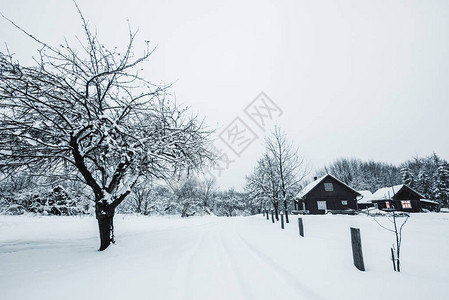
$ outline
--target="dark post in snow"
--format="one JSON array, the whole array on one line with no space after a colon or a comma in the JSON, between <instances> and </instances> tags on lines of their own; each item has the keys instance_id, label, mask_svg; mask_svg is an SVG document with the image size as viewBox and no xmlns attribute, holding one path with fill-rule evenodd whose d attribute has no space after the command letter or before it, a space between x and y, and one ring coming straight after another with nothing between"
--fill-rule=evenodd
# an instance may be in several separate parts
<instances>
[{"instance_id":1,"label":"dark post in snow","mask_svg":"<svg viewBox=\"0 0 449 300\"><path fill-rule=\"evenodd\" d=\"M298 218L299 234L300 236L304 237L303 221L302 218Z\"/></svg>"},{"instance_id":2,"label":"dark post in snow","mask_svg":"<svg viewBox=\"0 0 449 300\"><path fill-rule=\"evenodd\" d=\"M284 214L281 214L281 229L284 229Z\"/></svg>"},{"instance_id":3,"label":"dark post in snow","mask_svg":"<svg viewBox=\"0 0 449 300\"><path fill-rule=\"evenodd\" d=\"M263 217L265 217L265 210L263 210Z\"/></svg>"},{"instance_id":4,"label":"dark post in snow","mask_svg":"<svg viewBox=\"0 0 449 300\"><path fill-rule=\"evenodd\" d=\"M274 213L272 209L271 211L272 223L275 223L274 217Z\"/></svg>"},{"instance_id":5,"label":"dark post in snow","mask_svg":"<svg viewBox=\"0 0 449 300\"><path fill-rule=\"evenodd\" d=\"M266 219L269 220L269 217L268 210L266 210Z\"/></svg>"},{"instance_id":6,"label":"dark post in snow","mask_svg":"<svg viewBox=\"0 0 449 300\"><path fill-rule=\"evenodd\" d=\"M395 264L396 259L395 258L394 250L395 249L391 248L391 253L393 265L394 271L397 271L396 266L396 262Z\"/></svg>"},{"instance_id":7,"label":"dark post in snow","mask_svg":"<svg viewBox=\"0 0 449 300\"><path fill-rule=\"evenodd\" d=\"M364 262L363 258L361 242L360 229L350 227L351 233L351 239L353 255L354 264L358 270L359 269L361 271L365 271Z\"/></svg>"}]
</instances>

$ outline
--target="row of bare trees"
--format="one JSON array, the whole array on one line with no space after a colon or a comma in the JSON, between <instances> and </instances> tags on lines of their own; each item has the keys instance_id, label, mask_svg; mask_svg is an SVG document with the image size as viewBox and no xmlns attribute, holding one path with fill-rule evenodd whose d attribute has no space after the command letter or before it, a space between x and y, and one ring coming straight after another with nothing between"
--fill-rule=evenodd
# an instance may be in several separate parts
<instances>
[{"instance_id":1,"label":"row of bare trees","mask_svg":"<svg viewBox=\"0 0 449 300\"><path fill-rule=\"evenodd\" d=\"M217 185L215 179L207 177L203 178L193 175L175 179L167 182L142 182L138 184L130 195L120 208L120 212L127 213L135 213L147 215L156 215L179 214L183 217L188 217L194 215L204 215L231 216L251 214L254 210L252 205L245 193L238 192L231 188L223 191L219 190Z\"/></svg>"},{"instance_id":2,"label":"row of bare trees","mask_svg":"<svg viewBox=\"0 0 449 300\"><path fill-rule=\"evenodd\" d=\"M302 180L309 174L310 170L299 150L287 138L286 133L281 130L277 125L272 132L265 138L265 152L261 158L257 161L257 164L251 174L247 178L247 183L246 187L250 198L258 204L261 211L271 207L274 211L276 219L279 220L280 204L282 205L283 212L285 215L287 224L289 222L288 213L289 205L299 191Z\"/></svg>"},{"instance_id":3,"label":"row of bare trees","mask_svg":"<svg viewBox=\"0 0 449 300\"><path fill-rule=\"evenodd\" d=\"M373 193L380 188L391 186L390 177L394 185L401 183L401 179L400 168L389 163L373 161L362 161L361 159L353 158L339 158L317 171L317 176L321 176L326 174L330 174L336 177L348 185L357 190L369 190Z\"/></svg>"}]
</instances>

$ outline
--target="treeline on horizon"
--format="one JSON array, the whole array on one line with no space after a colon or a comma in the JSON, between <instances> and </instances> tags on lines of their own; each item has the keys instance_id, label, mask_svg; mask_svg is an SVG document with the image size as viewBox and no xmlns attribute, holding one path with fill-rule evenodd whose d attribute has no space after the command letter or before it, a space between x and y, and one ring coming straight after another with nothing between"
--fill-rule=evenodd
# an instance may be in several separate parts
<instances>
[{"instance_id":1,"label":"treeline on horizon","mask_svg":"<svg viewBox=\"0 0 449 300\"><path fill-rule=\"evenodd\" d=\"M267 207L266 203L246 192L238 192L233 189L221 190L214 180L191 176L169 183L156 183L150 180L143 180L119 208L118 213L134 213L146 215L164 215L179 214L183 216L208 214L212 213L221 216L249 215L259 213ZM374 192L380 188L401 184L406 184L421 194L427 199L439 202L442 207L449 207L449 163L434 153L425 157L414 157L399 165L394 165L390 163L371 161L365 161L355 158L340 158L311 174L319 177L329 173L358 191L367 190ZM66 215L93 214L93 207L89 190L80 182L61 178L45 177L38 177L23 173L13 175L0 181L0 214L21 214L27 212L42 214ZM287 206L291 209L293 196L311 181L303 180L293 187L294 193L289 193Z\"/></svg>"},{"instance_id":2,"label":"treeline on horizon","mask_svg":"<svg viewBox=\"0 0 449 300\"><path fill-rule=\"evenodd\" d=\"M356 190L368 190L374 192L380 188L401 184L406 184L421 194L427 199L438 201L443 206L448 206L449 194L449 163L445 160L434 153L425 157L414 157L398 165L394 165L390 163L371 161L365 161L355 158L340 158L320 169L315 174L319 177L326 174L331 174Z\"/></svg>"}]
</instances>

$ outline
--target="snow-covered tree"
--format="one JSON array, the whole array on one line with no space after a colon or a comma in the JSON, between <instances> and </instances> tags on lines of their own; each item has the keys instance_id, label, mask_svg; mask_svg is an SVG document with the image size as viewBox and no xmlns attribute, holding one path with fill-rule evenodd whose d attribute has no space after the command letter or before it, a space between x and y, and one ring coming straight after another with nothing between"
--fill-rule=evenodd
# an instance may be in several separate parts
<instances>
[{"instance_id":1,"label":"snow-covered tree","mask_svg":"<svg viewBox=\"0 0 449 300\"><path fill-rule=\"evenodd\" d=\"M262 158L258 160L257 164L252 173L246 178L247 180L246 188L248 193L254 197L258 197L260 199L268 199L271 204L273 210L275 214L276 220L279 220L279 205L282 200L282 196L279 173L277 172L275 160L266 152Z\"/></svg>"},{"instance_id":2,"label":"snow-covered tree","mask_svg":"<svg viewBox=\"0 0 449 300\"><path fill-rule=\"evenodd\" d=\"M169 185L172 191L173 195L174 202L176 206L177 211L181 213L181 217L188 217L196 214L202 207L202 202L200 198L200 188L199 183L197 178L191 174L186 174L174 180L169 181Z\"/></svg>"},{"instance_id":3,"label":"snow-covered tree","mask_svg":"<svg viewBox=\"0 0 449 300\"><path fill-rule=\"evenodd\" d=\"M420 171L415 181L414 188L418 191L428 199L433 198L435 198L431 196L433 195L432 188L431 178L429 175L422 171Z\"/></svg>"},{"instance_id":4,"label":"snow-covered tree","mask_svg":"<svg viewBox=\"0 0 449 300\"><path fill-rule=\"evenodd\" d=\"M413 176L413 180L412 187L427 198L432 199L437 199L437 195L435 193L435 181L437 177L436 175L440 166L447 163L444 159L440 158L436 153L434 153L427 157L415 157L407 161L402 164L402 169L406 168L410 171L410 175Z\"/></svg>"},{"instance_id":5,"label":"snow-covered tree","mask_svg":"<svg viewBox=\"0 0 449 300\"><path fill-rule=\"evenodd\" d=\"M142 177L135 185L132 190L130 194L124 201L119 210L119 212L128 213L134 213L146 215L150 214L152 202L156 199L156 185L154 185L150 178Z\"/></svg>"},{"instance_id":6,"label":"snow-covered tree","mask_svg":"<svg viewBox=\"0 0 449 300\"><path fill-rule=\"evenodd\" d=\"M274 171L278 174L281 195L284 208L284 213L286 218L286 222L289 223L288 214L288 207L287 203L294 197L293 192L298 184L308 175L310 171L305 162L303 157L299 152L298 148L295 148L291 142L287 140L286 132L282 132L280 128L276 126L269 136L266 138L265 142L268 155L272 158Z\"/></svg>"},{"instance_id":7,"label":"snow-covered tree","mask_svg":"<svg viewBox=\"0 0 449 300\"><path fill-rule=\"evenodd\" d=\"M245 208L245 204L242 198L242 194L238 193L235 190L231 189L221 193L220 192L215 201L215 207L217 215L224 215L228 217L233 217L236 213L236 211L241 210Z\"/></svg>"},{"instance_id":8,"label":"snow-covered tree","mask_svg":"<svg viewBox=\"0 0 449 300\"><path fill-rule=\"evenodd\" d=\"M443 206L448 206L449 202L449 165L447 162L443 162L438 168L434 176L434 182L433 191L435 199L436 200Z\"/></svg>"},{"instance_id":9,"label":"snow-covered tree","mask_svg":"<svg viewBox=\"0 0 449 300\"><path fill-rule=\"evenodd\" d=\"M251 198L256 201L260 201L261 206L268 200L272 204L277 220L279 220L279 203L283 203L284 212L286 216L286 220L288 223L288 203L292 200L296 193L300 182L308 175L309 169L298 149L294 147L292 143L288 141L286 134L282 132L280 128L276 126L272 132L265 138L265 147L266 151L262 158L258 160L257 164L252 173L247 178L246 190Z\"/></svg>"},{"instance_id":10,"label":"snow-covered tree","mask_svg":"<svg viewBox=\"0 0 449 300\"><path fill-rule=\"evenodd\" d=\"M41 46L40 55L34 66L22 66L9 51L0 52L0 171L6 172L26 170L32 174L59 173L66 167L92 190L100 232L100 250L105 250L113 239L113 216L118 205L130 194L133 187L141 176L166 178L181 170L198 168L212 157L206 145L209 133L195 116L189 116L185 109L179 107L169 99L167 87L153 85L140 76L139 72L151 53L148 44L144 54L139 57L134 56L133 45L136 35L130 31L128 45L122 52L107 49L92 31L78 9L83 24L86 42L78 50L67 42L57 47L51 46L29 34L13 23Z\"/></svg>"},{"instance_id":11,"label":"snow-covered tree","mask_svg":"<svg viewBox=\"0 0 449 300\"><path fill-rule=\"evenodd\" d=\"M203 210L205 213L210 214L213 203L214 198L217 191L216 181L215 178L205 177L204 179L199 181L199 196L202 202Z\"/></svg>"},{"instance_id":12,"label":"snow-covered tree","mask_svg":"<svg viewBox=\"0 0 449 300\"><path fill-rule=\"evenodd\" d=\"M253 189L251 185L252 185L253 182L251 182L249 177L247 177L247 184L245 188L247 192L246 205L250 215L252 215L260 213L263 211L267 210L270 205L270 201L268 197L263 193L256 189Z\"/></svg>"},{"instance_id":13,"label":"snow-covered tree","mask_svg":"<svg viewBox=\"0 0 449 300\"><path fill-rule=\"evenodd\" d=\"M405 167L401 169L402 178L402 182L410 187L414 188L414 177L411 170L409 168Z\"/></svg>"}]
</instances>

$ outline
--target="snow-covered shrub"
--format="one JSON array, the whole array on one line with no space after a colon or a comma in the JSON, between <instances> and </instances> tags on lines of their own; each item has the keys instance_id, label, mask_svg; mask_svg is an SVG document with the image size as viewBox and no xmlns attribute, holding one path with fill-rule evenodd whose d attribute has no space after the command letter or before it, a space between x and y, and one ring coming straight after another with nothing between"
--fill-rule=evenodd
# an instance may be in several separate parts
<instances>
[{"instance_id":1,"label":"snow-covered shrub","mask_svg":"<svg viewBox=\"0 0 449 300\"><path fill-rule=\"evenodd\" d=\"M16 204L13 204L8 207L7 207L3 213L3 214L10 215L22 215L25 211L24 207L20 205Z\"/></svg>"},{"instance_id":2,"label":"snow-covered shrub","mask_svg":"<svg viewBox=\"0 0 449 300\"><path fill-rule=\"evenodd\" d=\"M58 185L51 189L45 188L25 189L14 194L10 194L6 197L2 197L1 203L0 205L2 214L11 214L15 215L27 212L49 215L71 215L88 214L91 207L90 202L84 195L80 195L73 197L60 185Z\"/></svg>"}]
</instances>

